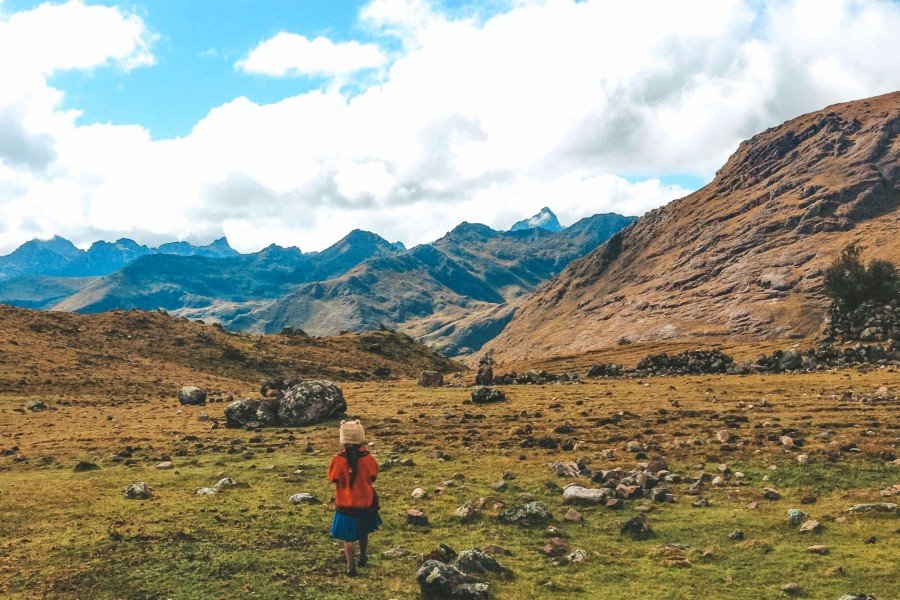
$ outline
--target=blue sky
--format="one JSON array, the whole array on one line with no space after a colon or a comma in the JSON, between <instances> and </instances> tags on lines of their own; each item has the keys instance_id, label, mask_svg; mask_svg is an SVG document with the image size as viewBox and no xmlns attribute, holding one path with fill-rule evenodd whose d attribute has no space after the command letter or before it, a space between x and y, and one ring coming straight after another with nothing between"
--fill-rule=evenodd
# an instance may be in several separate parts
<instances>
[{"instance_id":1,"label":"blue sky","mask_svg":"<svg viewBox=\"0 0 900 600\"><path fill-rule=\"evenodd\" d=\"M30 238L63 235L83 247L95 240L130 237L148 245L179 239L202 244L225 235L238 250L253 251L274 243L316 251L357 227L410 245L434 240L463 220L505 228L549 205L565 225L600 211L639 215L705 185L742 140L795 116L838 102L900 90L900 3L895 0L679 0L496 0L485 2L418 0L311 1L113 0L0 0L0 252L7 252Z\"/></svg>"}]
</instances>

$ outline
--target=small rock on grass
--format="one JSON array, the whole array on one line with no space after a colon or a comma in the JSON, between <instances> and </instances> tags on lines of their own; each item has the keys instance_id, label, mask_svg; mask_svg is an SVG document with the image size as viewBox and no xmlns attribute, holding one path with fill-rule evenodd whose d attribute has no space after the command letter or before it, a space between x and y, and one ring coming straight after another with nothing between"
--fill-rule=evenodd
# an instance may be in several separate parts
<instances>
[{"instance_id":1,"label":"small rock on grass","mask_svg":"<svg viewBox=\"0 0 900 600\"><path fill-rule=\"evenodd\" d=\"M897 510L898 505L894 503L885 503L856 504L847 509L848 512L858 513L867 512L893 512Z\"/></svg>"},{"instance_id":2,"label":"small rock on grass","mask_svg":"<svg viewBox=\"0 0 900 600\"><path fill-rule=\"evenodd\" d=\"M817 521L813 519L808 519L800 526L799 533L813 533L817 532L821 530L821 524Z\"/></svg>"},{"instance_id":3,"label":"small rock on grass","mask_svg":"<svg viewBox=\"0 0 900 600\"><path fill-rule=\"evenodd\" d=\"M85 461L80 461L73 468L74 472L84 472L96 470L100 468L97 464L91 462Z\"/></svg>"},{"instance_id":4,"label":"small rock on grass","mask_svg":"<svg viewBox=\"0 0 900 600\"><path fill-rule=\"evenodd\" d=\"M196 496L211 496L216 494L216 489L208 487L203 487L197 490Z\"/></svg>"},{"instance_id":5,"label":"small rock on grass","mask_svg":"<svg viewBox=\"0 0 900 600\"><path fill-rule=\"evenodd\" d=\"M829 550L826 546L822 545L814 545L807 547L806 552L821 555L825 555L829 554Z\"/></svg>"},{"instance_id":6,"label":"small rock on grass","mask_svg":"<svg viewBox=\"0 0 900 600\"><path fill-rule=\"evenodd\" d=\"M583 515L579 512L574 509L569 508L564 516L564 520L571 522L576 522L575 523L583 521Z\"/></svg>"},{"instance_id":7,"label":"small rock on grass","mask_svg":"<svg viewBox=\"0 0 900 600\"><path fill-rule=\"evenodd\" d=\"M427 526L429 523L428 518L424 511L417 509L410 509L406 511L406 522L411 525L418 526Z\"/></svg>"},{"instance_id":8,"label":"small rock on grass","mask_svg":"<svg viewBox=\"0 0 900 600\"><path fill-rule=\"evenodd\" d=\"M780 589L785 596L796 596L800 595L803 591L800 585L794 582L790 582L782 585Z\"/></svg>"},{"instance_id":9,"label":"small rock on grass","mask_svg":"<svg viewBox=\"0 0 900 600\"><path fill-rule=\"evenodd\" d=\"M298 493L293 495L289 498L289 502L296 505L299 504L319 504L322 502L313 495L308 493Z\"/></svg>"},{"instance_id":10,"label":"small rock on grass","mask_svg":"<svg viewBox=\"0 0 900 600\"><path fill-rule=\"evenodd\" d=\"M480 574L488 572L492 572L499 573L508 572L507 568L493 557L477 549L469 549L461 552L458 556L455 562L457 568L467 573L475 573Z\"/></svg>"},{"instance_id":11,"label":"small rock on grass","mask_svg":"<svg viewBox=\"0 0 900 600\"><path fill-rule=\"evenodd\" d=\"M129 499L149 499L152 495L152 488L145 482L139 482L127 487L124 493L125 497Z\"/></svg>"}]
</instances>

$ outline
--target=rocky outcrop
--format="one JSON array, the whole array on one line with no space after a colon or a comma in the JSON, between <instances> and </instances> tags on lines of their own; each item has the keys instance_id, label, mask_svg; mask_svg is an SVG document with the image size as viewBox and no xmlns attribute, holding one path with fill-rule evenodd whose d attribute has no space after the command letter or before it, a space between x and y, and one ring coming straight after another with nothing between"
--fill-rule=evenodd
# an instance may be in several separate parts
<instances>
[{"instance_id":1,"label":"rocky outcrop","mask_svg":"<svg viewBox=\"0 0 900 600\"><path fill-rule=\"evenodd\" d=\"M225 409L226 425L230 427L245 427L254 428L262 426L273 426L296 427L314 424L323 419L335 417L346 411L347 405L341 389L330 381L307 381L292 385L279 393L259 401L254 399L239 399L229 404Z\"/></svg>"},{"instance_id":2,"label":"rocky outcrop","mask_svg":"<svg viewBox=\"0 0 900 600\"><path fill-rule=\"evenodd\" d=\"M436 560L427 560L416 574L416 580L420 587L422 600L489 600L489 586L487 582L477 580L463 573L455 567Z\"/></svg>"}]
</instances>

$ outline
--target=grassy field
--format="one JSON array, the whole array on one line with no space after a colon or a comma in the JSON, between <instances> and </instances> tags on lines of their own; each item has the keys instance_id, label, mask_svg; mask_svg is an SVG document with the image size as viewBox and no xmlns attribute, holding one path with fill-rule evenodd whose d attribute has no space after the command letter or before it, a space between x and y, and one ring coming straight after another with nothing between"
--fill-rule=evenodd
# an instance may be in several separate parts
<instances>
[{"instance_id":1,"label":"grassy field","mask_svg":"<svg viewBox=\"0 0 900 600\"><path fill-rule=\"evenodd\" d=\"M323 473L337 442L336 421L305 429L250 431L213 428L200 414L221 420L224 403L187 408L159 395L109 404L104 397L57 398L43 393L49 412L22 410L32 395L0 395L0 450L18 449L0 458L0 596L12 598L417 598L417 558L386 559L380 553L399 545L421 554L444 542L458 551L496 543L512 553L500 558L514 576L490 578L495 598L633 596L645 598L727 597L737 599L777 598L782 584L795 581L809 598L837 598L850 591L870 593L880 600L900 597L900 514L847 514L853 503L884 501L878 491L900 482L899 467L887 463L899 440L897 401L864 403L844 396L845 391L870 392L879 386L900 389L900 373L894 368L799 375L666 377L558 385L505 387L509 402L487 406L470 405L466 388L419 389L410 381L342 383L351 416L363 418L377 458L412 458L415 466L384 469L378 483L385 527L372 538L373 561L358 581L345 578L337 544L328 538L331 493ZM548 462L588 457L595 468L634 468L638 461L624 446L632 439L666 458L672 471L689 477L702 469L716 474L719 462L747 474L741 486L733 477L726 486L705 491L711 506L694 509L686 484L670 486L678 497L674 505L631 499L623 511L582 507L583 523L567 523L560 490L550 491L544 482L569 483L548 470ZM547 504L568 545L588 552L584 563L556 565L539 552L545 541L543 527L502 526L496 518L500 505L511 506L533 498ZM646 508L655 537L640 542L619 536L619 524ZM521 447L521 426L532 425L532 435L579 443L573 451ZM823 524L821 533L801 534L785 518L791 507L801 508ZM463 526L453 514L454 508L481 497L488 499L481 519ZM155 494L150 500L125 500L122 488L137 481L150 482ZM243 485L205 498L194 494L227 474ZM425 509L432 525L425 529L405 525L405 509ZM291 506L289 496L305 490L325 501L319 506ZM726 453L714 435L725 428L739 437ZM804 447L787 450L776 439L788 430ZM97 463L101 469L77 474L72 468L81 459ZM517 474L504 491L491 488L507 470ZM764 486L776 487L784 496L775 502L761 499ZM812 544L826 545L831 553L822 557L805 551ZM620 411L627 413L617 424L597 422ZM574 432L558 435L553 429L569 420ZM416 501L409 494L420 485L430 494ZM176 469L158 470L156 464L170 457ZM743 541L728 539L736 528L744 531ZM800 506L803 495L815 495L816 503ZM130 446L131 459L112 459ZM811 458L804 466L795 459L801 451ZM450 460L434 459L435 449L449 454ZM860 451L839 450L854 442ZM455 484L434 493L448 479ZM754 408L764 398L771 407Z\"/></svg>"}]
</instances>

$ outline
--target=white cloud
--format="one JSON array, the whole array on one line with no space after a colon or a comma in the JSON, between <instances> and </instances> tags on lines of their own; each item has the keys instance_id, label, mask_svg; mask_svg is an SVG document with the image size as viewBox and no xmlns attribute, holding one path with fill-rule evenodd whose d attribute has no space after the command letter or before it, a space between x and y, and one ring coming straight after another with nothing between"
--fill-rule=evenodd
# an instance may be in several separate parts
<instances>
[{"instance_id":1,"label":"white cloud","mask_svg":"<svg viewBox=\"0 0 900 600\"><path fill-rule=\"evenodd\" d=\"M388 59L378 46L371 44L363 44L353 41L336 43L325 37L317 37L311 40L304 36L292 33L281 32L257 45L245 58L236 63L236 68L245 72L278 77L305 75L332 75L353 73L365 69L381 67Z\"/></svg>"},{"instance_id":2,"label":"white cloud","mask_svg":"<svg viewBox=\"0 0 900 600\"><path fill-rule=\"evenodd\" d=\"M45 74L61 68L132 67L153 61L148 49L152 39L136 16L74 2L65 5L92 32L91 50L50 45L47 57L24 56L6 40L33 50L33 41L21 31L50 31L60 17L53 4L0 19L0 73L0 128L23 142L0 147L0 246L5 251L35 235L62 234L84 244L96 237L177 238L207 241L224 233L242 250L255 250L273 242L312 250L322 248L357 226L412 244L434 239L463 219L504 228L548 204L566 224L599 211L639 214L689 191L659 183L667 173L710 177L742 139L792 117L835 102L900 90L900 4L879 0L757 2L753 0L706 2L563 0L509 2L509 9L496 15L448 16L422 0L375 0L359 14L368 37L402 49L388 59L369 55L367 65L378 67L379 80L348 97L334 84L263 106L241 97L213 109L183 138L154 141L142 126L74 125L75 113L58 108L62 93L45 85ZM273 74L319 73L345 79L364 61L329 52L344 45L325 41L322 53L310 49L317 41L303 38L302 53L274 52L254 68Z\"/></svg>"}]
</instances>

